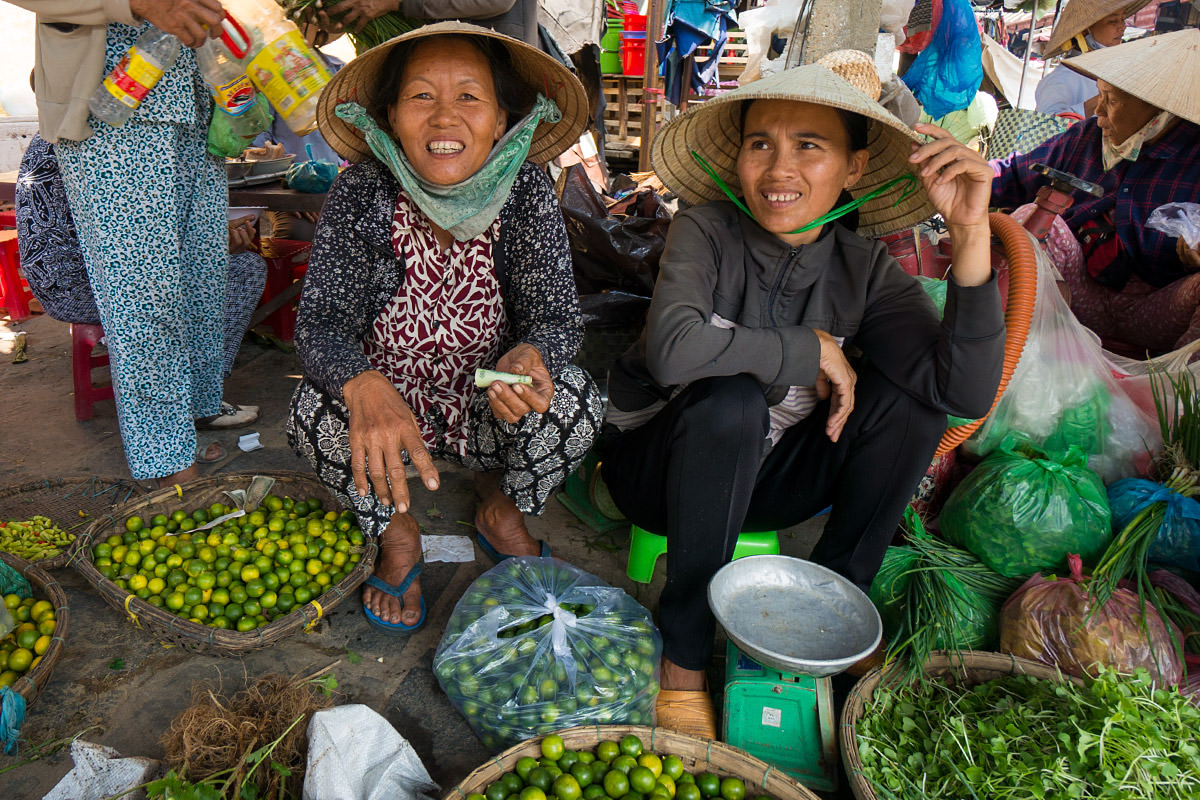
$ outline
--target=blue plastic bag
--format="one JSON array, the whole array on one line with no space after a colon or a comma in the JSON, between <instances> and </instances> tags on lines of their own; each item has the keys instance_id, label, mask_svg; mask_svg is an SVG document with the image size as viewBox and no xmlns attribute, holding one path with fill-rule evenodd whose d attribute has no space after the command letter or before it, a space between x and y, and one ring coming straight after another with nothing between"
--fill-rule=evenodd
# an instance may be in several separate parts
<instances>
[{"instance_id":1,"label":"blue plastic bag","mask_svg":"<svg viewBox=\"0 0 1200 800\"><path fill-rule=\"evenodd\" d=\"M972 102L979 88L983 74L981 55L982 47L976 20L969 0L944 0L942 16L930 44L920 53L902 79L935 121L949 113L964 109Z\"/></svg>"},{"instance_id":2,"label":"blue plastic bag","mask_svg":"<svg viewBox=\"0 0 1200 800\"><path fill-rule=\"evenodd\" d=\"M298 191L310 193L324 193L329 191L338 174L338 166L330 162L314 159L311 145L306 145L306 150L309 160L292 165L288 170L285 178L288 186Z\"/></svg>"},{"instance_id":3,"label":"blue plastic bag","mask_svg":"<svg viewBox=\"0 0 1200 800\"><path fill-rule=\"evenodd\" d=\"M1148 561L1172 565L1200 572L1200 502L1181 495L1156 482L1137 478L1129 478L1118 481L1107 487L1114 529L1118 531L1127 526L1142 509L1154 502L1166 502L1165 515L1148 555Z\"/></svg>"}]
</instances>

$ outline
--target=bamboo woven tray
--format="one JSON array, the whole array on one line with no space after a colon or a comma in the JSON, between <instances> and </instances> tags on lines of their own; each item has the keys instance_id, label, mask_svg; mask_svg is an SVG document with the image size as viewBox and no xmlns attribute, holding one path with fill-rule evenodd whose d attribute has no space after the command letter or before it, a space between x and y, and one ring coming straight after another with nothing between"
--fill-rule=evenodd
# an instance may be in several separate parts
<instances>
[{"instance_id":1,"label":"bamboo woven tray","mask_svg":"<svg viewBox=\"0 0 1200 800\"><path fill-rule=\"evenodd\" d=\"M319 597L262 627L246 632L219 629L191 621L154 606L121 588L105 577L93 566L89 554L93 543L124 529L123 520L134 513L146 517L205 506L222 499L225 490L246 489L254 475L264 475L276 479L272 494L297 498L317 497L330 510L341 508L340 504L313 476L291 471L259 471L251 473L227 473L199 479L183 485L181 499L174 488L163 489L118 507L108 516L92 525L77 541L79 556L72 565L100 594L109 605L126 615L135 626L148 631L165 642L179 645L191 651L225 655L232 655L265 647L301 631L310 631L321 618L354 592L372 572L377 552L376 542L365 541L359 563L338 583L331 586Z\"/></svg>"},{"instance_id":2,"label":"bamboo woven tray","mask_svg":"<svg viewBox=\"0 0 1200 800\"><path fill-rule=\"evenodd\" d=\"M976 651L964 651L960 653L939 652L932 655L923 669L930 676L951 678L956 682L972 686L1009 675L1027 675L1037 678L1060 681L1067 680L1080 683L1079 679L1063 674L1055 667L1003 653ZM883 682L889 682L899 677L899 669L876 667L861 678L852 688L841 713L839 737L844 769L848 776L854 796L859 800L880 800L870 782L863 774L855 727L872 701L874 690Z\"/></svg>"},{"instance_id":3,"label":"bamboo woven tray","mask_svg":"<svg viewBox=\"0 0 1200 800\"><path fill-rule=\"evenodd\" d=\"M63 651L69 623L69 613L66 594L57 581L44 570L29 562L7 553L0 552L0 560L23 575L30 583L34 596L50 601L55 609L56 628L49 647L36 667L18 678L11 688L25 698L27 706L33 704L50 678L54 668Z\"/></svg>"},{"instance_id":4,"label":"bamboo woven tray","mask_svg":"<svg viewBox=\"0 0 1200 800\"><path fill-rule=\"evenodd\" d=\"M123 503L146 494L147 490L133 480L95 476L77 476L46 479L0 489L0 520L27 520L38 515L47 517L59 528L70 533L78 533ZM34 565L42 569L56 569L69 563L74 549L72 545L55 557L33 561Z\"/></svg>"},{"instance_id":5,"label":"bamboo woven tray","mask_svg":"<svg viewBox=\"0 0 1200 800\"><path fill-rule=\"evenodd\" d=\"M777 800L819 800L818 796L781 771L745 752L726 744L681 734L664 728L624 725L591 725L570 728L558 731L568 749L591 750L601 741L617 741L630 734L640 737L647 752L678 755L688 772L711 772L722 777L737 777L746 782L748 795L765 794ZM485 787L513 769L517 761L524 756L540 757L541 736L520 743L495 756L472 772L461 782L446 793L443 800L464 800L469 794L482 791Z\"/></svg>"}]
</instances>

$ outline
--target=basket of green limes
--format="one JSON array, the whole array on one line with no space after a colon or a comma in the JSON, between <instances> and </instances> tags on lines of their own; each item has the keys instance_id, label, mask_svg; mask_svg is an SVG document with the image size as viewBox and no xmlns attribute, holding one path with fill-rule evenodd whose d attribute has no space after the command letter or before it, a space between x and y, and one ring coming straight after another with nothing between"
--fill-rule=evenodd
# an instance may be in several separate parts
<instances>
[{"instance_id":1,"label":"basket of green limes","mask_svg":"<svg viewBox=\"0 0 1200 800\"><path fill-rule=\"evenodd\" d=\"M27 596L11 589L4 580L0 582L4 587L3 601L6 610L11 617L14 627L0 638L0 687L7 686L24 697L27 704L32 704L48 681L55 665L63 651L69 617L66 593L53 577L33 564L11 554L0 552L0 562L26 579L32 592Z\"/></svg>"},{"instance_id":2,"label":"basket of green limes","mask_svg":"<svg viewBox=\"0 0 1200 800\"><path fill-rule=\"evenodd\" d=\"M444 796L443 800L619 800L628 796L674 800L818 800L817 796L786 774L755 757L729 745L660 728L620 725L590 725L566 729L515 745L477 768Z\"/></svg>"},{"instance_id":3,"label":"basket of green limes","mask_svg":"<svg viewBox=\"0 0 1200 800\"><path fill-rule=\"evenodd\" d=\"M224 473L193 481L180 488L163 489L119 507L80 536L74 567L95 587L106 602L161 639L195 651L232 654L264 647L302 630L311 630L325 614L357 589L371 573L378 546L364 538L352 512L345 511L314 477L294 472ZM258 500L245 488L265 479L272 483L269 493Z\"/></svg>"}]
</instances>

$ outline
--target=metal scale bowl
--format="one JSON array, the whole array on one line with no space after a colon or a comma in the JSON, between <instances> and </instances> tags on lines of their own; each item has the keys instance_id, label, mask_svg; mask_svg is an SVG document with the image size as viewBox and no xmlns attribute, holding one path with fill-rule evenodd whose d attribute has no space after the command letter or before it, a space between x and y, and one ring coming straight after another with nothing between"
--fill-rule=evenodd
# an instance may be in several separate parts
<instances>
[{"instance_id":1,"label":"metal scale bowl","mask_svg":"<svg viewBox=\"0 0 1200 800\"><path fill-rule=\"evenodd\" d=\"M723 740L771 763L809 787L820 790L835 790L837 781L836 718L829 679L873 652L882 638L882 625L878 612L865 593L834 571L801 559L779 555L761 555L731 561L714 575L708 587L709 606L728 636L723 722Z\"/></svg>"}]
</instances>

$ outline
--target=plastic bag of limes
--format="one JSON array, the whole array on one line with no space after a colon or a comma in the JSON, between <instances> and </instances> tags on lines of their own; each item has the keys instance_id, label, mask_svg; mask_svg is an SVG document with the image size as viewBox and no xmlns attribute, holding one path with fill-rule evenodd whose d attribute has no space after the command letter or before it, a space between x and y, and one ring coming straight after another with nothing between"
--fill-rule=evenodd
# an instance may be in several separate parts
<instances>
[{"instance_id":1,"label":"plastic bag of limes","mask_svg":"<svg viewBox=\"0 0 1200 800\"><path fill-rule=\"evenodd\" d=\"M659 665L662 642L648 611L625 593L590 574L554 558L519 557L507 559L477 579L457 603L432 663L442 688L486 745L495 750L554 730L587 723L652 725Z\"/></svg>"}]
</instances>

